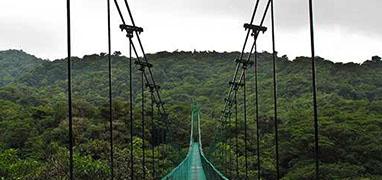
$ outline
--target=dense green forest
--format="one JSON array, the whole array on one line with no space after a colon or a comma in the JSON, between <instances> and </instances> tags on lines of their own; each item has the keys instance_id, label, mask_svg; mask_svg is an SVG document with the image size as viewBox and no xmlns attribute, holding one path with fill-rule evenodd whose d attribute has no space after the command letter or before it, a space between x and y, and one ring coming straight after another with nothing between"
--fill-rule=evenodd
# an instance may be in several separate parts
<instances>
[{"instance_id":1,"label":"dense green forest","mask_svg":"<svg viewBox=\"0 0 382 180\"><path fill-rule=\"evenodd\" d=\"M0 179L66 179L68 170L68 139L66 69L66 59L51 61L43 60L19 50L0 51ZM183 159L187 151L190 126L191 103L194 101L201 105L202 144L206 155L225 175L232 177L235 171L233 163L227 163L229 158L234 156L234 138L239 135L239 146L244 147L243 136L242 103L239 108L240 125L238 129L234 128L233 120L225 123L227 129L223 138L218 128L224 101L235 66L233 60L240 54L236 52L226 53L210 52L174 52L161 52L147 56L154 66L154 75L161 87L161 92L170 116L170 124L161 124L159 118L154 118L154 124L170 129L167 144L154 142L151 136L157 133L151 130L151 121L147 122L145 142L147 156L146 171L149 179L153 179L151 146L155 145L154 154L159 161L155 163L157 176L164 176ZM317 57L319 118L320 122L320 154L322 179L382 179L382 61L377 55L361 64L351 63L336 63ZM109 152L108 133L108 90L107 59L103 53L73 58L73 80L75 160L75 176L79 179L107 179L110 172L108 165ZM312 179L314 174L313 139L310 63L310 59L302 56L290 61L287 56L280 56L277 60L279 105L280 161L281 174L284 179ZM117 179L129 179L129 142L133 139L134 145L135 168L139 171L136 175L138 179L143 170L139 161L142 154L140 133L140 77L138 69L133 75L135 120L134 125L135 137L130 137L128 121L128 86L129 80L128 61L126 57L115 54L113 58L113 102L115 153L115 171ZM261 155L262 175L263 179L275 179L272 83L272 55L264 51L259 57L260 151ZM255 122L253 69L248 76L249 152L250 180L257 176L256 165L256 131ZM244 150L240 148L239 152L240 180L244 172ZM241 90L238 97L242 98Z\"/></svg>"}]
</instances>

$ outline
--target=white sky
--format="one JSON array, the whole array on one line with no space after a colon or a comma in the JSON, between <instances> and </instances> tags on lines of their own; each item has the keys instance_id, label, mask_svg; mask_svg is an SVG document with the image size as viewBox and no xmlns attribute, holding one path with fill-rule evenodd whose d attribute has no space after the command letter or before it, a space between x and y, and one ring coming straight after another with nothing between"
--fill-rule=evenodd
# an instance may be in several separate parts
<instances>
[{"instance_id":1,"label":"white sky","mask_svg":"<svg viewBox=\"0 0 382 180\"><path fill-rule=\"evenodd\" d=\"M137 25L144 27L145 32L141 35L146 52L151 53L160 51L193 50L240 51L245 35L243 24L249 21L255 0L129 0ZM374 55L382 55L382 29L381 18L382 0L315 0L316 39L317 55L338 62L362 62ZM53 59L66 57L66 0L0 0L0 50L15 49L21 49L38 57ZM73 55L80 56L107 51L106 0L72 0L72 47ZM308 21L307 0L275 0L276 36L276 48L280 55L287 54L291 59L300 55L308 56L310 52ZM112 32L113 50L119 50L126 54L128 41L117 26L121 23L112 0ZM271 51L270 30L258 40L259 49ZM125 10L123 0L119 0L120 6ZM265 7L265 0L261 0L261 7ZM265 26L269 26L269 17Z\"/></svg>"}]
</instances>

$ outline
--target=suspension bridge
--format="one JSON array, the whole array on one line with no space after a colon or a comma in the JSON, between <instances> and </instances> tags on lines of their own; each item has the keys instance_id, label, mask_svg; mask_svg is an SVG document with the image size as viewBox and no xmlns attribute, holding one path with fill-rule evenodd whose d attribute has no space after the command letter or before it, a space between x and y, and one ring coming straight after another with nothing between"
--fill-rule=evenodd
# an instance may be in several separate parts
<instances>
[{"instance_id":1,"label":"suspension bridge","mask_svg":"<svg viewBox=\"0 0 382 180\"><path fill-rule=\"evenodd\" d=\"M191 122L190 140L189 145L189 150L187 155L185 159L173 170L167 176L163 178L164 180L179 179L192 179L192 180L196 179L200 180L211 179L221 179L226 180L224 179L228 179L222 175L214 166L210 161L208 161L203 152L202 146L200 124L200 110L198 106L194 104L192 107Z\"/></svg>"},{"instance_id":2,"label":"suspension bridge","mask_svg":"<svg viewBox=\"0 0 382 180\"><path fill-rule=\"evenodd\" d=\"M226 125L232 121L235 125L235 129L239 129L238 118L243 119L244 133L244 157L244 164L241 168L238 157L239 148L237 134L235 138L234 158L224 158L224 162L234 166L234 173L224 174L214 166L213 162L209 161L203 151L200 123L200 109L195 103L192 107L189 146L188 153L182 162L164 177L159 177L156 173L158 167L154 163L160 163L154 160L150 171L154 179L173 180L179 180L230 179L249 179L249 172L250 168L248 164L248 116L247 110L249 106L247 95L247 77L248 71L253 70L255 81L255 102L249 104L254 104L256 128L256 144L257 160L255 169L257 170L257 179L262 179L261 165L260 161L261 156L259 128L258 77L258 62L257 41L260 36L270 30L272 35L273 73L273 109L275 156L276 179L280 179L279 154L278 114L276 58L274 4L273 0L265 0L264 12L259 12L260 0L255 0L253 13L249 22L244 23L243 29L247 32L239 58L235 59L235 70L231 81L227 83L229 92L222 102L224 106L220 120L219 130L222 135L228 130ZM149 128L153 131L159 132L151 141L165 143L169 141L168 136L172 131L167 128L157 128L158 124L153 123L153 118L159 118L162 125L171 124L171 118L166 110L165 105L161 98L160 87L155 80L152 70L153 66L147 58L140 36L144 29L136 25L131 9L127 0L123 0L122 7L118 0L114 0L114 5L121 21L118 28L125 33L128 41L129 73L129 117L130 137L134 136L134 126L133 95L133 65L137 65L140 73L141 110L140 111L141 131L139 135L143 141L142 146L142 156L140 160L134 158L133 139L130 143L130 149L129 172L130 179L147 179L147 169L145 139L145 129ZM73 136L72 87L71 52L71 0L67 0L67 60L68 95L69 159L69 179L77 179L74 175L73 148L75 144ZM312 0L308 0L310 24L311 50L311 70L313 115L315 168L315 179L319 179L320 175L319 166L319 149L318 138L319 128L317 113L317 101L315 59L314 37L313 4ZM110 169L110 180L115 178L114 168L113 115L112 63L111 20L111 8L112 4L111 0L107 0L107 8L108 63L109 115L109 131L110 153L109 163ZM244 96L240 99L243 106L242 117L238 117L239 92ZM135 171L137 163L141 163L142 175L137 175ZM268 16L271 21L271 28L265 27L264 22ZM128 14L126 19L121 8L126 8ZM150 99L150 108L145 107L146 99ZM152 120L151 127L146 127L146 120ZM256 15L260 15L261 22L255 22ZM244 171L244 178L239 178L239 171ZM155 160L154 145L152 145L152 156ZM216 140L224 143L227 139L221 138ZM150 97L145 97L145 92L149 92Z\"/></svg>"}]
</instances>

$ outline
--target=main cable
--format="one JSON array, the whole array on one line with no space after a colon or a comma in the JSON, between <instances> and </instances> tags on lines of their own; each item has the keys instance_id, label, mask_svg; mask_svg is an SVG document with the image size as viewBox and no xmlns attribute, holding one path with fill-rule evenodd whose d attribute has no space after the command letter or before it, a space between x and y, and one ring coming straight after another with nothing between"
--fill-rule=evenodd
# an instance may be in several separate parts
<instances>
[{"instance_id":1,"label":"main cable","mask_svg":"<svg viewBox=\"0 0 382 180\"><path fill-rule=\"evenodd\" d=\"M271 0L269 0L267 4L264 12L262 18L260 25L261 26L262 26L265 20L265 18L267 14L270 4ZM235 69L233 80L232 82L236 82L237 77L239 72L240 64L238 64ZM227 97L228 95L228 99L229 99L233 98L231 97L233 90L233 88L235 87L231 86L230 87ZM253 43L251 50L247 59L247 61L249 61L254 47L254 45ZM224 107L223 111L225 112L226 110L231 108L226 102L224 106ZM255 42L254 43L256 42L259 34L257 31L254 35ZM243 72L241 75L238 81L238 83L241 83L242 79ZM243 50L240 56L240 58L241 60L244 54L244 51ZM245 47L243 48L244 50L245 48ZM256 7L255 10L257 9ZM251 24L253 23L252 21ZM245 45L246 46L246 42Z\"/></svg>"},{"instance_id":2,"label":"main cable","mask_svg":"<svg viewBox=\"0 0 382 180\"><path fill-rule=\"evenodd\" d=\"M236 131L235 136L236 134L235 139L235 148L236 164L236 177L240 176L239 175L239 166L238 149L239 149L238 144L238 112L237 95L237 90L235 90L234 93L235 109L235 133Z\"/></svg>"},{"instance_id":3,"label":"main cable","mask_svg":"<svg viewBox=\"0 0 382 180\"><path fill-rule=\"evenodd\" d=\"M143 59L146 61L144 62L148 62L148 60L145 52L143 46L142 42L140 38L140 34L137 32L135 32L135 33L137 37L138 43L142 52L143 56ZM131 22L133 26L136 26L130 7L127 1L128 0L124 0L126 6ZM153 74L151 68L149 67L147 68L153 85L156 86L156 82L154 78L153 79ZM159 102L162 102L160 94L158 89L156 89L156 91L157 97ZM166 113L166 111L163 104L161 104L161 106L163 113Z\"/></svg>"},{"instance_id":4,"label":"main cable","mask_svg":"<svg viewBox=\"0 0 382 180\"><path fill-rule=\"evenodd\" d=\"M114 157L113 150L113 116L112 105L113 101L112 96L112 73L111 54L111 28L110 5L110 0L107 0L107 18L108 26L107 24L108 32L108 64L109 92L109 122L110 130L109 128L110 138L110 161L111 179L113 180L114 178L114 160L113 155Z\"/></svg>"},{"instance_id":5,"label":"main cable","mask_svg":"<svg viewBox=\"0 0 382 180\"><path fill-rule=\"evenodd\" d=\"M134 179L134 154L133 156L134 148L134 143L133 122L134 121L133 116L133 84L132 86L133 81L132 74L133 76L132 69L132 37L129 37L129 105L130 125L130 139L131 137L130 144L130 173L131 179Z\"/></svg>"},{"instance_id":6,"label":"main cable","mask_svg":"<svg viewBox=\"0 0 382 180\"><path fill-rule=\"evenodd\" d=\"M240 55L240 60L244 56L245 48L247 44L250 33L250 29L248 29L247 34L245 38L243 47ZM261 0L257 0L255 6L250 22L250 24L252 24L254 20L259 4L259 1ZM238 64L235 69L234 77L233 78L232 82L234 82L236 81L238 70L239 72L240 65ZM233 88L232 85L228 93L228 99L232 98L231 97L232 92L233 90ZM227 106L227 102L224 107L224 111L226 111Z\"/></svg>"},{"instance_id":7,"label":"main cable","mask_svg":"<svg viewBox=\"0 0 382 180\"><path fill-rule=\"evenodd\" d=\"M229 176L232 177L232 160L233 162L232 155L232 148L231 148L233 143L231 138L228 139L230 147L229 151L230 149L229 156ZM228 119L229 121L229 128L231 128L232 117L231 119L231 117L232 113L230 110ZM227 131L228 133L228 129L227 127Z\"/></svg>"},{"instance_id":8,"label":"main cable","mask_svg":"<svg viewBox=\"0 0 382 180\"><path fill-rule=\"evenodd\" d=\"M255 77L255 100L256 126L256 136L257 140L256 144L257 150L257 170L258 172L257 179L260 180L261 175L260 156L260 142L259 123L259 105L258 86L258 57L257 48L257 44L255 44L255 55L254 53L255 59L254 65Z\"/></svg>"},{"instance_id":9,"label":"main cable","mask_svg":"<svg viewBox=\"0 0 382 180\"><path fill-rule=\"evenodd\" d=\"M137 51L131 38L129 40L130 48L129 46L130 56L130 73L132 73L131 67L132 49L137 59L136 63L147 66L148 71L148 76L143 69L142 76L142 89L144 89L144 79L147 84L153 84L154 87L160 87L157 86L151 69L152 65L148 62L146 54L143 47L142 42L140 38L140 32L135 31L130 35L136 34L140 49L143 55L143 61L141 61ZM168 116L164 107L164 103L162 102L161 97L159 92L159 88L155 88L155 92L154 98L158 105L158 113L164 116L163 121L166 124L168 124ZM131 177L134 178L134 168L133 163L134 165L133 148L133 113L131 108L130 112L131 126L131 153ZM143 144L142 146L144 154L142 158L142 164L146 163L145 162L145 151L144 146L145 138L144 140L145 135L144 119L144 102L142 104L142 123L143 127L142 128ZM119 27L127 26L123 15L120 7L117 0L114 0L115 5L122 22L122 25ZM128 0L124 0L132 25L136 27L130 8L127 1ZM132 86L130 83L130 97L131 101L130 105L132 109ZM165 131L163 141L166 142L166 133ZM128 29L123 29L129 34ZM166 125L166 131L168 131L168 127ZM144 170L144 178L146 172ZM142 100L144 101L144 95ZM130 74L130 79L132 76ZM131 80L130 82L132 82L132 78ZM143 170L145 169L143 166Z\"/></svg>"},{"instance_id":10,"label":"main cable","mask_svg":"<svg viewBox=\"0 0 382 180\"><path fill-rule=\"evenodd\" d=\"M276 178L278 179L280 178L279 165L279 148L278 129L278 115L277 96L277 82L276 63L276 58L275 41L275 37L274 18L274 5L273 0L271 0L271 16L272 36L272 47L273 51L272 55L273 59L273 87L274 107L274 117L275 137L275 141L276 161Z\"/></svg>"},{"instance_id":11,"label":"main cable","mask_svg":"<svg viewBox=\"0 0 382 180\"><path fill-rule=\"evenodd\" d=\"M71 80L72 82L71 73L71 13L71 9L70 0L67 0L67 51L67 55L68 53L67 62L67 67L68 89L68 109L69 129L69 176L70 180L74 180L73 169L73 146L74 142L73 137L73 127L72 123L73 119L72 104L72 87Z\"/></svg>"},{"instance_id":12,"label":"main cable","mask_svg":"<svg viewBox=\"0 0 382 180\"><path fill-rule=\"evenodd\" d=\"M317 97L316 76L315 54L314 30L313 4L312 0L309 0L309 6L310 26L311 47L311 55L312 67L311 65L312 81L313 105L314 117L314 121L315 141L315 172L316 180L320 179L319 178L319 129L318 114Z\"/></svg>"},{"instance_id":13,"label":"main cable","mask_svg":"<svg viewBox=\"0 0 382 180\"><path fill-rule=\"evenodd\" d=\"M152 130L151 134L152 146L151 145L152 151L152 175L155 180L156 177L155 160L155 148L154 144L155 142L155 138L154 133L156 129L154 119L154 95L153 88L150 87L151 101L151 113L150 111L151 118L151 122Z\"/></svg>"},{"instance_id":14,"label":"main cable","mask_svg":"<svg viewBox=\"0 0 382 180\"><path fill-rule=\"evenodd\" d=\"M246 81L246 66L243 66L244 70L243 83L243 97L244 101L243 103L244 117L244 144L245 166L245 174L246 180L248 179L248 163L247 140L247 103Z\"/></svg>"},{"instance_id":15,"label":"main cable","mask_svg":"<svg viewBox=\"0 0 382 180\"><path fill-rule=\"evenodd\" d=\"M126 22L124 18L121 10L117 0L114 0L114 2L123 25L126 25ZM135 34L136 34L138 41L139 44L143 54L143 58L146 63L148 63L148 61L146 55L144 51L143 46L140 39L139 33L136 32ZM130 17L130 18L132 21L133 26L135 26L135 23L131 14L131 12L127 2L127 0L125 0L125 4L128 10ZM156 87L156 83L153 77L153 74L150 67L147 67L153 85L154 84ZM159 91L158 89L155 89L158 100L158 102L162 102ZM136 58L139 60L137 61L141 61L134 45L133 43L133 49L136 55ZM160 106L163 113L166 114L166 111L164 107L164 103L160 103ZM147 83L150 83L150 81L147 75L145 73L145 78Z\"/></svg>"},{"instance_id":16,"label":"main cable","mask_svg":"<svg viewBox=\"0 0 382 180\"><path fill-rule=\"evenodd\" d=\"M257 43L258 35L259 37L259 33L257 30L256 33L255 31L253 35L254 37L254 41L251 47L250 51L246 60L246 63L249 63L253 53L253 51L255 47L255 43ZM267 5L261 21L260 25L261 27L264 23L268 10L270 6L271 0L270 2L269 0ZM244 71L242 71L241 75L238 81L239 85L240 84L243 78Z\"/></svg>"},{"instance_id":17,"label":"main cable","mask_svg":"<svg viewBox=\"0 0 382 180\"><path fill-rule=\"evenodd\" d=\"M143 65L141 68L141 94L142 98L141 103L141 117L142 133L141 131L142 139L142 163L143 179L146 179L145 162L145 95L144 90L145 92L144 83L144 76L145 68Z\"/></svg>"}]
</instances>

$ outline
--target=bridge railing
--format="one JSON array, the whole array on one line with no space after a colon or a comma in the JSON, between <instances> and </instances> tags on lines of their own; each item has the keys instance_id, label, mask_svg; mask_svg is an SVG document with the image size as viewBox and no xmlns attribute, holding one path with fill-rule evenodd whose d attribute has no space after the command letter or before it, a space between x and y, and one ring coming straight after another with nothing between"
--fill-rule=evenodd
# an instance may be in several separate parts
<instances>
[{"instance_id":1,"label":"bridge railing","mask_svg":"<svg viewBox=\"0 0 382 180\"><path fill-rule=\"evenodd\" d=\"M194 141L194 133L197 133L197 141L199 145L199 151L201 158L202 167L206 176L207 179L220 180L229 180L224 175L215 168L213 164L209 161L208 160L204 154L202 148L201 138L200 121L200 111L196 104L192 106L190 139L189 150L185 159L174 169L166 176L161 180L183 180L192 179L190 171L192 164L192 149ZM195 126L197 126L197 132L194 131Z\"/></svg>"},{"instance_id":2,"label":"bridge railing","mask_svg":"<svg viewBox=\"0 0 382 180\"><path fill-rule=\"evenodd\" d=\"M164 180L183 179L190 179L189 174L189 169L191 169L191 154L193 142L193 133L194 135L193 128L194 126L193 121L193 117L191 120L191 127L190 136L189 149L186 158L174 169L167 175L163 178L161 179Z\"/></svg>"},{"instance_id":3,"label":"bridge railing","mask_svg":"<svg viewBox=\"0 0 382 180\"><path fill-rule=\"evenodd\" d=\"M171 180L190 179L189 174L189 170L191 167L191 157L190 159L191 152L190 154L191 148L189 148L189 151L185 159L174 169L166 176L161 180Z\"/></svg>"},{"instance_id":4,"label":"bridge railing","mask_svg":"<svg viewBox=\"0 0 382 180\"><path fill-rule=\"evenodd\" d=\"M216 169L214 165L209 161L208 160L205 156L201 149L200 149L202 165L207 179L220 180L228 180L220 171Z\"/></svg>"},{"instance_id":5,"label":"bridge railing","mask_svg":"<svg viewBox=\"0 0 382 180\"><path fill-rule=\"evenodd\" d=\"M229 180L207 159L203 152L201 140L201 136L200 121L200 111L198 107L196 110L197 115L196 113L197 119L198 127L199 145L200 143L199 149L200 147L199 151L201 156L202 165L207 179L222 180Z\"/></svg>"}]
</instances>

